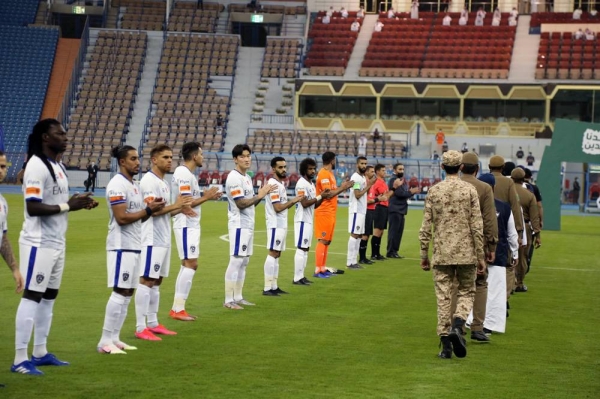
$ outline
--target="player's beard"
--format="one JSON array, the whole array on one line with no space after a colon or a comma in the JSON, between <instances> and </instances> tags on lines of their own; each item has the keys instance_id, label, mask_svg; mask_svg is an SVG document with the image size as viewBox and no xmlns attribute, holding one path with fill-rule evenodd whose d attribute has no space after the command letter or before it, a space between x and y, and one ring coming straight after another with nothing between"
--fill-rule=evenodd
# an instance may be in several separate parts
<instances>
[{"instance_id":1,"label":"player's beard","mask_svg":"<svg viewBox=\"0 0 600 399\"><path fill-rule=\"evenodd\" d=\"M281 174L277 172L274 173L276 174L278 178L283 179L285 179L287 177L287 173L285 172L281 173Z\"/></svg>"},{"instance_id":2,"label":"player's beard","mask_svg":"<svg viewBox=\"0 0 600 399\"><path fill-rule=\"evenodd\" d=\"M366 171L367 168L366 167L364 168L358 168L359 173L362 175L364 175Z\"/></svg>"}]
</instances>

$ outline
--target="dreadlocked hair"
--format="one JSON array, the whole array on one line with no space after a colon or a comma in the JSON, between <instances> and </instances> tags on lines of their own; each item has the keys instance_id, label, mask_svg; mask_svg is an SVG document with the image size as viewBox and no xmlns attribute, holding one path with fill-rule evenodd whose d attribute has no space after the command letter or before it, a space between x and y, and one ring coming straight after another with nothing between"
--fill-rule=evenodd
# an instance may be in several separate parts
<instances>
[{"instance_id":1,"label":"dreadlocked hair","mask_svg":"<svg viewBox=\"0 0 600 399\"><path fill-rule=\"evenodd\" d=\"M33 155L37 156L47 167L54 182L57 182L54 170L43 151L43 142L42 135L47 133L52 126L60 126L61 124L58 120L50 118L37 122L28 138L28 144L27 159L30 160Z\"/></svg>"}]
</instances>

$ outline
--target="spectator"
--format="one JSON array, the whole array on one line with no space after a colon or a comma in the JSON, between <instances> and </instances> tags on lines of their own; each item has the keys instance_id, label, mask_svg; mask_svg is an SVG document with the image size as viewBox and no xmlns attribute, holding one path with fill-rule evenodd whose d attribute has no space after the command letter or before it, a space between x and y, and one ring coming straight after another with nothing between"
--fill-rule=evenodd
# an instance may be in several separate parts
<instances>
[{"instance_id":1,"label":"spectator","mask_svg":"<svg viewBox=\"0 0 600 399\"><path fill-rule=\"evenodd\" d=\"M468 21L469 17L469 13L467 7L465 6L461 12L460 17L462 20L464 17L465 22ZM466 26L466 23L465 24Z\"/></svg>"},{"instance_id":2,"label":"spectator","mask_svg":"<svg viewBox=\"0 0 600 399\"><path fill-rule=\"evenodd\" d=\"M572 18L574 19L572 20L581 20L582 11L581 8L578 8L574 10Z\"/></svg>"},{"instance_id":3,"label":"spectator","mask_svg":"<svg viewBox=\"0 0 600 399\"><path fill-rule=\"evenodd\" d=\"M361 6L357 13L357 18L363 18L365 17L365 13L364 8L365 7Z\"/></svg>"},{"instance_id":4,"label":"spectator","mask_svg":"<svg viewBox=\"0 0 600 399\"><path fill-rule=\"evenodd\" d=\"M580 184L578 180L578 177L575 177L574 179L572 195L572 199L574 204L578 204L579 203L580 189Z\"/></svg>"},{"instance_id":5,"label":"spectator","mask_svg":"<svg viewBox=\"0 0 600 399\"><path fill-rule=\"evenodd\" d=\"M358 156L362 156L364 157L366 156L366 152L367 140L365 133L361 133L359 140L358 147Z\"/></svg>"},{"instance_id":6,"label":"spectator","mask_svg":"<svg viewBox=\"0 0 600 399\"><path fill-rule=\"evenodd\" d=\"M484 19L486 15L486 13L483 9L483 7L479 7L479 10L478 10L476 15L475 26L483 26L484 24Z\"/></svg>"},{"instance_id":7,"label":"spectator","mask_svg":"<svg viewBox=\"0 0 600 399\"><path fill-rule=\"evenodd\" d=\"M517 159L523 159L524 155L524 153L521 146L520 148L519 146L518 152L517 150L516 155Z\"/></svg>"},{"instance_id":8,"label":"spectator","mask_svg":"<svg viewBox=\"0 0 600 399\"><path fill-rule=\"evenodd\" d=\"M384 26L384 24L380 21L378 21L375 26L374 28L374 32L381 32Z\"/></svg>"},{"instance_id":9,"label":"spectator","mask_svg":"<svg viewBox=\"0 0 600 399\"><path fill-rule=\"evenodd\" d=\"M461 148L461 152L464 153L469 152L468 147L466 142L464 142Z\"/></svg>"},{"instance_id":10,"label":"spectator","mask_svg":"<svg viewBox=\"0 0 600 399\"><path fill-rule=\"evenodd\" d=\"M88 192L91 186L91 192L94 193L97 178L99 170L98 164L97 166L93 160L87 167L88 176L87 183L85 186L86 190L86 192Z\"/></svg>"},{"instance_id":11,"label":"spectator","mask_svg":"<svg viewBox=\"0 0 600 399\"><path fill-rule=\"evenodd\" d=\"M388 19L392 19L395 18L395 13L393 7L391 7L388 11L387 15Z\"/></svg>"},{"instance_id":12,"label":"spectator","mask_svg":"<svg viewBox=\"0 0 600 399\"><path fill-rule=\"evenodd\" d=\"M596 9L592 9L589 13L590 13L590 15L592 18L596 18L598 13Z\"/></svg>"},{"instance_id":13,"label":"spectator","mask_svg":"<svg viewBox=\"0 0 600 399\"><path fill-rule=\"evenodd\" d=\"M350 30L353 32L359 32L360 28L360 24L356 19L351 25Z\"/></svg>"},{"instance_id":14,"label":"spectator","mask_svg":"<svg viewBox=\"0 0 600 399\"><path fill-rule=\"evenodd\" d=\"M595 40L595 37L594 32L592 32L588 27L585 32L585 39L588 40Z\"/></svg>"},{"instance_id":15,"label":"spectator","mask_svg":"<svg viewBox=\"0 0 600 399\"><path fill-rule=\"evenodd\" d=\"M439 160L439 155L436 150L434 150L432 155L431 158L433 160Z\"/></svg>"},{"instance_id":16,"label":"spectator","mask_svg":"<svg viewBox=\"0 0 600 399\"><path fill-rule=\"evenodd\" d=\"M471 152L478 156L478 153L474 147Z\"/></svg>"},{"instance_id":17,"label":"spectator","mask_svg":"<svg viewBox=\"0 0 600 399\"><path fill-rule=\"evenodd\" d=\"M527 157L526 160L528 166L533 166L535 159L531 152L529 152Z\"/></svg>"},{"instance_id":18,"label":"spectator","mask_svg":"<svg viewBox=\"0 0 600 399\"><path fill-rule=\"evenodd\" d=\"M518 12L516 7L512 7L514 8L510 11L510 17L512 17L516 20L518 16Z\"/></svg>"},{"instance_id":19,"label":"spectator","mask_svg":"<svg viewBox=\"0 0 600 399\"><path fill-rule=\"evenodd\" d=\"M417 0L413 0L412 2L411 9L411 19L419 19L419 3Z\"/></svg>"},{"instance_id":20,"label":"spectator","mask_svg":"<svg viewBox=\"0 0 600 399\"><path fill-rule=\"evenodd\" d=\"M342 18L348 18L348 12L343 6L340 11L341 17Z\"/></svg>"},{"instance_id":21,"label":"spectator","mask_svg":"<svg viewBox=\"0 0 600 399\"><path fill-rule=\"evenodd\" d=\"M576 32L575 33L575 39L578 40L582 39L586 36L581 28Z\"/></svg>"},{"instance_id":22,"label":"spectator","mask_svg":"<svg viewBox=\"0 0 600 399\"><path fill-rule=\"evenodd\" d=\"M501 13L498 7L497 7L493 13L492 26L500 26L501 18Z\"/></svg>"},{"instance_id":23,"label":"spectator","mask_svg":"<svg viewBox=\"0 0 600 399\"><path fill-rule=\"evenodd\" d=\"M375 142L381 138L381 135L377 128L376 128L373 133L373 141L374 145L377 143Z\"/></svg>"},{"instance_id":24,"label":"spectator","mask_svg":"<svg viewBox=\"0 0 600 399\"><path fill-rule=\"evenodd\" d=\"M216 118L216 129L215 129L217 134L222 134L223 128L223 122L224 122L223 118L220 113L219 113Z\"/></svg>"},{"instance_id":25,"label":"spectator","mask_svg":"<svg viewBox=\"0 0 600 399\"><path fill-rule=\"evenodd\" d=\"M452 19L449 14L445 14L447 15L443 18L443 26L450 26L451 24Z\"/></svg>"},{"instance_id":26,"label":"spectator","mask_svg":"<svg viewBox=\"0 0 600 399\"><path fill-rule=\"evenodd\" d=\"M330 17L329 15L325 15L322 19L322 23L325 24L329 24L330 22Z\"/></svg>"},{"instance_id":27,"label":"spectator","mask_svg":"<svg viewBox=\"0 0 600 399\"><path fill-rule=\"evenodd\" d=\"M511 26L516 26L517 24L517 19L511 16L508 19L508 25Z\"/></svg>"},{"instance_id":28,"label":"spectator","mask_svg":"<svg viewBox=\"0 0 600 399\"><path fill-rule=\"evenodd\" d=\"M326 13L326 17L327 16L331 18L333 16L334 10L334 9L332 5Z\"/></svg>"},{"instance_id":29,"label":"spectator","mask_svg":"<svg viewBox=\"0 0 600 399\"><path fill-rule=\"evenodd\" d=\"M449 149L449 147L447 141L444 141L442 147L442 154L448 151Z\"/></svg>"},{"instance_id":30,"label":"spectator","mask_svg":"<svg viewBox=\"0 0 600 399\"><path fill-rule=\"evenodd\" d=\"M338 187L341 186L342 182L347 178L348 171L344 161L340 161L339 165L336 165L335 173L336 175L336 183Z\"/></svg>"}]
</instances>

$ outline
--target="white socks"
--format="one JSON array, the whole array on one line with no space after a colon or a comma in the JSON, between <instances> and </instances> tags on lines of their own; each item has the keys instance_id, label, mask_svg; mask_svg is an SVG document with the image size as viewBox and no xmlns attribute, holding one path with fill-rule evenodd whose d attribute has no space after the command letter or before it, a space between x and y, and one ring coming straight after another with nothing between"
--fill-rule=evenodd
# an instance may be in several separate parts
<instances>
[{"instance_id":1,"label":"white socks","mask_svg":"<svg viewBox=\"0 0 600 399\"><path fill-rule=\"evenodd\" d=\"M123 303L121 307L121 312L118 319L112 334L112 342L115 344L121 343L120 336L120 332L122 328L128 312L128 306L131 301L132 297L124 297Z\"/></svg>"},{"instance_id":2,"label":"white socks","mask_svg":"<svg viewBox=\"0 0 600 399\"><path fill-rule=\"evenodd\" d=\"M139 283L135 296L136 325L136 331L141 332L146 329L146 318L149 312L149 308L151 299L151 293L152 289L146 285Z\"/></svg>"},{"instance_id":3,"label":"white socks","mask_svg":"<svg viewBox=\"0 0 600 399\"><path fill-rule=\"evenodd\" d=\"M119 320L119 317L121 313L123 304L125 303L125 297L113 291L107 303L104 322L101 339L98 345L100 347L112 344L112 335L115 328Z\"/></svg>"},{"instance_id":4,"label":"white socks","mask_svg":"<svg viewBox=\"0 0 600 399\"><path fill-rule=\"evenodd\" d=\"M249 257L245 257L242 259L242 263L239 268L239 272L237 276L237 279L235 283L234 298L235 301L241 301L243 298L243 289L245 278L246 273L246 269L250 259Z\"/></svg>"},{"instance_id":5,"label":"white socks","mask_svg":"<svg viewBox=\"0 0 600 399\"><path fill-rule=\"evenodd\" d=\"M297 248L295 253L294 260L294 277L293 281L296 282L304 278L304 271L307 263L308 257L308 252L301 249Z\"/></svg>"},{"instance_id":6,"label":"white socks","mask_svg":"<svg viewBox=\"0 0 600 399\"><path fill-rule=\"evenodd\" d=\"M351 235L348 242L347 255L347 266L349 266L356 263L356 259L359 249L360 243L360 239L357 239L352 236Z\"/></svg>"},{"instance_id":7,"label":"white socks","mask_svg":"<svg viewBox=\"0 0 600 399\"><path fill-rule=\"evenodd\" d=\"M56 300L50 300L42 299L39 304L38 304L34 321L34 338L33 357L42 357L48 353L46 345L51 325L53 314L53 307Z\"/></svg>"},{"instance_id":8,"label":"white socks","mask_svg":"<svg viewBox=\"0 0 600 399\"><path fill-rule=\"evenodd\" d=\"M185 302L187 299L192 286L192 282L195 272L193 269L181 266L181 268L176 281L175 293L175 297L173 306L172 310L176 312L180 311L185 310Z\"/></svg>"},{"instance_id":9,"label":"white socks","mask_svg":"<svg viewBox=\"0 0 600 399\"><path fill-rule=\"evenodd\" d=\"M265 261L264 266L264 291L268 291L272 289L274 284L276 285L275 274L275 270L277 262L276 258L275 258L270 255L268 255Z\"/></svg>"},{"instance_id":10,"label":"white socks","mask_svg":"<svg viewBox=\"0 0 600 399\"><path fill-rule=\"evenodd\" d=\"M147 317L147 323L148 327L153 328L159 326L157 315L159 307L160 297L160 285L154 285L150 291L150 300Z\"/></svg>"},{"instance_id":11,"label":"white socks","mask_svg":"<svg viewBox=\"0 0 600 399\"><path fill-rule=\"evenodd\" d=\"M230 261L225 274L225 303L230 303L234 301L234 294L238 278L243 261L244 258L240 257L230 256Z\"/></svg>"},{"instance_id":12,"label":"white socks","mask_svg":"<svg viewBox=\"0 0 600 399\"><path fill-rule=\"evenodd\" d=\"M24 361L28 360L27 350L33 329L34 325L34 321L37 311L38 303L28 299L22 298L19 305L16 315L16 322L15 345L16 351L14 363L16 365Z\"/></svg>"}]
</instances>

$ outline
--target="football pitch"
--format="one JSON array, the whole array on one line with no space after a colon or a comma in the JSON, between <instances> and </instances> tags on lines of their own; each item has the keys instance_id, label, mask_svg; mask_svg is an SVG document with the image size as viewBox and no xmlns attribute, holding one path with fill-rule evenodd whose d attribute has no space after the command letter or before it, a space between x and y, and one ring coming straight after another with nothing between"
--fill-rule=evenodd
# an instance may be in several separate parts
<instances>
[{"instance_id":1,"label":"football pitch","mask_svg":"<svg viewBox=\"0 0 600 399\"><path fill-rule=\"evenodd\" d=\"M562 216L562 232L542 232L542 247L535 253L532 268L526 279L530 292L513 295L506 334L492 334L490 345L468 342L468 356L464 359L437 359L436 308L431 272L420 271L418 235L422 214L421 209L410 209L400 252L406 259L388 260L321 281L310 277L314 269L314 252L309 259L306 275L315 283L311 286L293 286L293 208L289 213L288 250L281 256L279 286L291 294L279 297L262 297L266 236L263 203L257 207L255 250L248 267L244 297L257 305L237 312L223 308L224 274L228 261L227 202L203 204L200 264L186 309L199 318L194 322L173 321L167 316L172 303L179 262L175 249L172 254L171 273L162 285L159 321L179 333L160 342L135 340L135 307L132 303L120 338L140 349L124 355L101 355L96 352L110 289L106 287L106 263L105 246L108 218L105 200L101 197L99 209L70 213L65 271L47 347L61 359L71 361L70 367L42 368L46 375L39 377L12 374L9 369L14 357L14 319L20 296L14 294L14 284L4 261L0 261L0 382L8 385L0 391L0 398L272 398L598 398L600 387L600 217ZM340 207L335 235L328 259L328 266L344 269L348 237L346 207ZM22 195L6 195L9 206L9 236L16 253L23 216Z\"/></svg>"}]
</instances>

